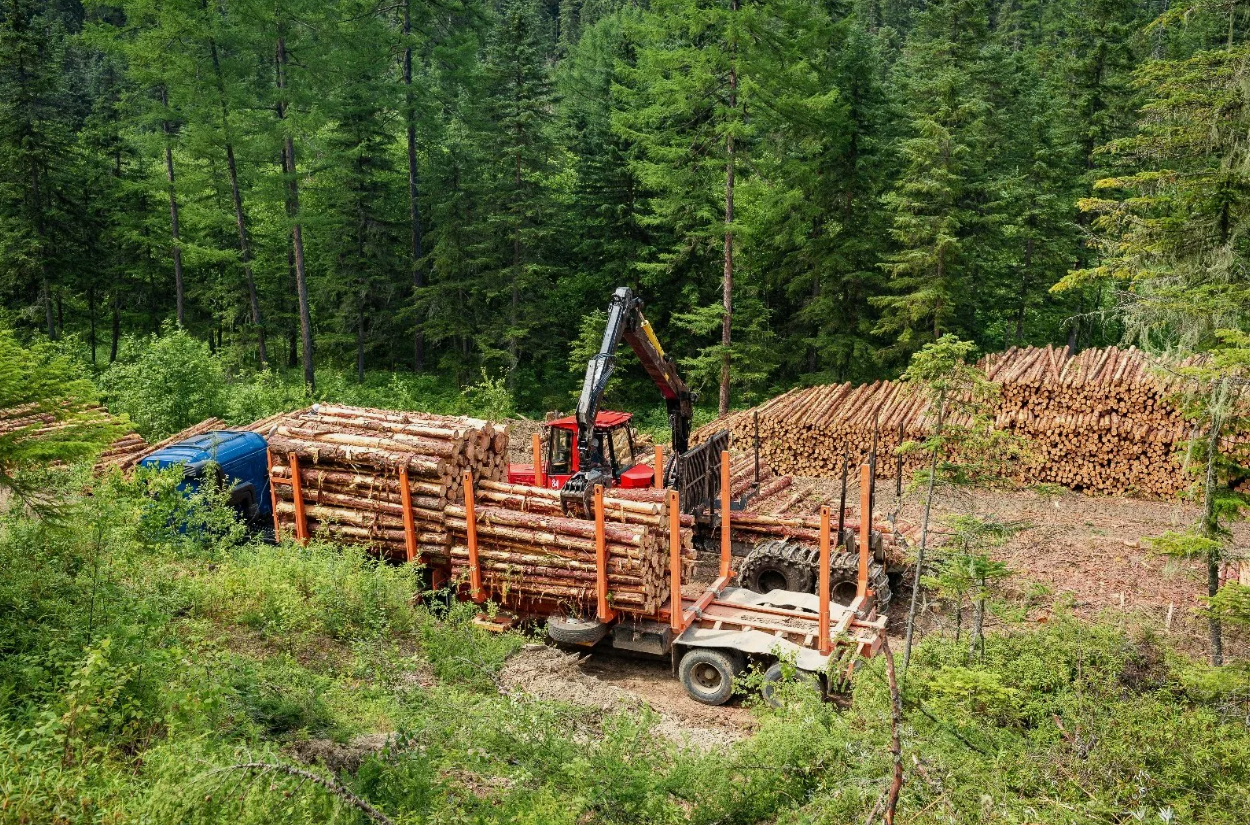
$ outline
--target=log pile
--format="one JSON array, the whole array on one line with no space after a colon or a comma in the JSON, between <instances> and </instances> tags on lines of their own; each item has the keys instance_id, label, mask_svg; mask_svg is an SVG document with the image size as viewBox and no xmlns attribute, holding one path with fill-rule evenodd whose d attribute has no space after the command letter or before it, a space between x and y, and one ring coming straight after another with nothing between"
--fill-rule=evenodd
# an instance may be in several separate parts
<instances>
[{"instance_id":1,"label":"log pile","mask_svg":"<svg viewBox=\"0 0 1250 825\"><path fill-rule=\"evenodd\" d=\"M927 403L923 395L901 382L880 381L865 385L840 384L794 389L754 409L736 413L724 420L711 422L694 435L697 441L720 429L729 429L735 449L752 449L757 414L761 459L781 473L822 478L839 477L844 457L849 457L852 468L870 458L875 438L878 457L890 457L902 442L924 438L927 428ZM886 479L895 477L895 460L878 460L878 477ZM925 464L924 457L916 453L907 459L905 475Z\"/></svg>"},{"instance_id":2,"label":"log pile","mask_svg":"<svg viewBox=\"0 0 1250 825\"><path fill-rule=\"evenodd\" d=\"M475 479L474 520L482 582L487 596L502 600L537 599L589 606L596 600L595 521L564 517L558 491L505 483L508 433L480 420L319 405L269 425L277 520L284 535L293 530L296 516L292 475L291 455L298 458L303 508L309 533L349 543L367 544L394 558L406 558L405 515L399 470L407 470L417 555L421 562L450 567L453 576L467 578L469 562L467 509L462 478L467 469ZM610 490L605 496L605 531L610 601L622 611L653 613L668 597L668 509L662 490ZM683 560L688 568L694 561L693 536L688 517L682 530Z\"/></svg>"},{"instance_id":3,"label":"log pile","mask_svg":"<svg viewBox=\"0 0 1250 825\"><path fill-rule=\"evenodd\" d=\"M1153 497L1170 497L1191 483L1182 470L1184 442L1189 439L1191 427L1169 397L1179 388L1178 382L1152 367L1150 360L1138 349L1090 349L1070 357L1066 348L1013 349L984 359L982 365L988 377L1002 387L995 426L1029 438L1032 456L1023 473L1028 482L1056 483L1071 488L1115 494L1131 493Z\"/></svg>"},{"instance_id":4,"label":"log pile","mask_svg":"<svg viewBox=\"0 0 1250 825\"><path fill-rule=\"evenodd\" d=\"M594 606L597 596L595 525L594 520L563 517L558 491L484 480L475 493L475 519L482 583L487 595L506 603L519 598L561 602L582 611ZM611 489L605 491L605 543L608 560L609 603L625 612L651 614L669 598L669 514L664 491ZM469 557L466 509L462 504L447 507L447 525L454 541L451 551L452 573L468 577ZM681 532L683 576L689 575L695 558L690 516L683 516Z\"/></svg>"},{"instance_id":5,"label":"log pile","mask_svg":"<svg viewBox=\"0 0 1250 825\"><path fill-rule=\"evenodd\" d=\"M448 563L452 539L445 522L449 505L463 502L463 473L471 471L475 480L498 480L506 474L507 431L479 419L328 405L316 405L273 422L257 422L268 431L276 502L276 519L280 532L295 531L294 486L280 482L292 479L291 456L297 457L308 532L344 542L369 544L390 557L407 557L401 470L406 471L418 552L424 562Z\"/></svg>"},{"instance_id":6,"label":"log pile","mask_svg":"<svg viewBox=\"0 0 1250 825\"><path fill-rule=\"evenodd\" d=\"M1182 386L1181 380L1164 371L1136 348L1090 349L1074 355L1065 348L1015 348L982 359L980 366L1002 391L994 417L998 428L1027 438L1032 455L1020 465L1018 481L1029 484L1047 482L1085 491L1158 497L1173 496L1192 482L1184 471L1184 449L1191 430L1172 398ZM695 436L696 441L722 428L730 428L736 448L750 449L757 415L762 457L780 472L826 478L839 476L844 455L854 464L866 460L876 437L879 478L894 478L896 463L893 453L900 441L919 441L929 433L934 418L922 393L905 383L888 381L858 386L844 384L795 389L764 404L705 426ZM1247 434L1226 437L1222 450L1246 450ZM924 464L927 457L917 452L908 457L903 473L907 476Z\"/></svg>"},{"instance_id":7,"label":"log pile","mask_svg":"<svg viewBox=\"0 0 1250 825\"><path fill-rule=\"evenodd\" d=\"M98 457L93 471L97 473L102 472L113 466L119 466L124 463L133 466L139 459L135 457L147 451L149 446L146 440L136 432L131 432L114 441Z\"/></svg>"}]
</instances>

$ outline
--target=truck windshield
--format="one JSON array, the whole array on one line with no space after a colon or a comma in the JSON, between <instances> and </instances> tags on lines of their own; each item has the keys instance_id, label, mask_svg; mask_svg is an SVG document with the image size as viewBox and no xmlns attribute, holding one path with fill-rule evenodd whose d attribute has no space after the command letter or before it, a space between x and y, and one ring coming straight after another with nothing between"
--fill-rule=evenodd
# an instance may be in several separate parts
<instances>
[{"instance_id":1,"label":"truck windshield","mask_svg":"<svg viewBox=\"0 0 1250 825\"><path fill-rule=\"evenodd\" d=\"M610 435L612 442L613 455L616 463L616 471L618 475L626 471L634 465L632 440L628 426L620 426L612 431Z\"/></svg>"},{"instance_id":2,"label":"truck windshield","mask_svg":"<svg viewBox=\"0 0 1250 825\"><path fill-rule=\"evenodd\" d=\"M571 474L572 435L570 431L553 427L550 431L549 466L548 472L554 475Z\"/></svg>"}]
</instances>

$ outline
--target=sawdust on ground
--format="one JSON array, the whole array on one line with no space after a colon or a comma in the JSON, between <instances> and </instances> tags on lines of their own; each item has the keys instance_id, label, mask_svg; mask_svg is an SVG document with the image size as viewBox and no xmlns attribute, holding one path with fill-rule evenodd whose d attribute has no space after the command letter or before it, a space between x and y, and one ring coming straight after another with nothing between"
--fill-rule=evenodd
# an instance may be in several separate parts
<instances>
[{"instance_id":1,"label":"sawdust on ground","mask_svg":"<svg viewBox=\"0 0 1250 825\"><path fill-rule=\"evenodd\" d=\"M528 645L508 660L498 679L502 690L510 694L523 694L537 699L567 703L606 714L648 707L658 715L656 730L670 740L682 746L704 751L724 747L749 735L754 726L754 718L748 709L732 706L710 707L689 699L677 678L672 677L669 662L627 657L615 651L568 652L544 645Z\"/></svg>"}]
</instances>

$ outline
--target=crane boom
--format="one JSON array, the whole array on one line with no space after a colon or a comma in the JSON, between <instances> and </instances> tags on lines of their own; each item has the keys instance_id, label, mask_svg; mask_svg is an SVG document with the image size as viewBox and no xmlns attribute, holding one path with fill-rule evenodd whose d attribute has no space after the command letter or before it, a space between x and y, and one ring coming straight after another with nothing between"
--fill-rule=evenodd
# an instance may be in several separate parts
<instances>
[{"instance_id":1,"label":"crane boom","mask_svg":"<svg viewBox=\"0 0 1250 825\"><path fill-rule=\"evenodd\" d=\"M628 343L665 399L672 433L672 448L675 456L687 451L693 412L694 396L679 375L674 360L665 353L649 323L642 314L643 301L628 287L617 287L609 305L607 322L599 351L589 362L577 408L578 446L581 468L591 467L594 424L601 398L615 367L617 349L622 340Z\"/></svg>"}]
</instances>

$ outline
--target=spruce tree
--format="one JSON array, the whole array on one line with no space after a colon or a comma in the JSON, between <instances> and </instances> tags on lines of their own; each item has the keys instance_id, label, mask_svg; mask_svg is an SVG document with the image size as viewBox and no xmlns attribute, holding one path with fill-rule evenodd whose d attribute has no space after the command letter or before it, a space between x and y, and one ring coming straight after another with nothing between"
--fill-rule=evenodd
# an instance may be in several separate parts
<instances>
[{"instance_id":1,"label":"spruce tree","mask_svg":"<svg viewBox=\"0 0 1250 825\"><path fill-rule=\"evenodd\" d=\"M0 20L0 276L14 305L50 338L57 338L61 328L57 308L64 272L59 259L68 250L68 227L63 209L74 164L72 150L75 124L67 80L67 31L56 9L25 0L8 3Z\"/></svg>"},{"instance_id":2,"label":"spruce tree","mask_svg":"<svg viewBox=\"0 0 1250 825\"><path fill-rule=\"evenodd\" d=\"M891 338L886 357L905 355L951 331L964 332L978 253L971 241L979 229L979 201L984 197L987 105L982 95L979 60L988 25L987 8L981 0L943 0L927 8L895 74L904 89L903 101L911 114L910 134L899 146L905 168L882 202L892 218L891 234L898 248L884 262L892 293L872 299L883 313L875 331Z\"/></svg>"},{"instance_id":3,"label":"spruce tree","mask_svg":"<svg viewBox=\"0 0 1250 825\"><path fill-rule=\"evenodd\" d=\"M675 243L643 268L644 282L690 285L675 292L690 309L680 316L697 341L707 341L714 317L719 320L719 342L703 346L689 363L705 381L713 364L718 364L718 409L723 416L729 407L733 353L734 285L738 227L735 217L736 189L750 165L751 125L747 116L747 78L742 74L750 39L746 35L758 10L737 0L661 0L652 4L637 33L637 65L622 73L623 104L613 124L622 136L641 147L634 163L637 176L655 195L650 199L648 225L670 227ZM720 275L713 283L710 272Z\"/></svg>"},{"instance_id":4,"label":"spruce tree","mask_svg":"<svg viewBox=\"0 0 1250 825\"><path fill-rule=\"evenodd\" d=\"M477 341L490 360L498 352L514 386L517 372L533 332L549 323L543 305L550 278L544 259L544 223L551 217L546 177L552 167L554 148L552 138L552 88L546 65L539 14L533 0L507 0L497 15L487 39L483 62L483 102L474 125L480 132L480 143L483 160L476 239L484 266L478 276L491 319Z\"/></svg>"}]
</instances>

